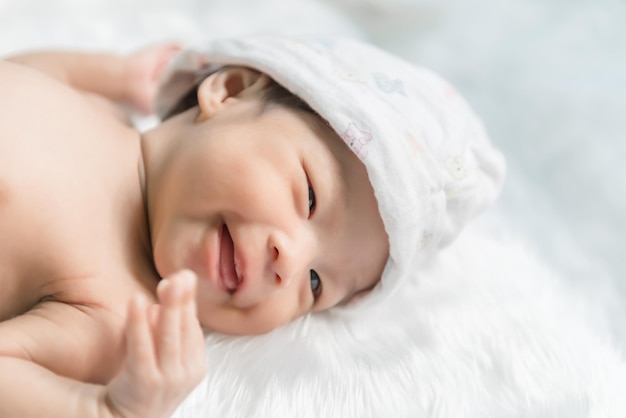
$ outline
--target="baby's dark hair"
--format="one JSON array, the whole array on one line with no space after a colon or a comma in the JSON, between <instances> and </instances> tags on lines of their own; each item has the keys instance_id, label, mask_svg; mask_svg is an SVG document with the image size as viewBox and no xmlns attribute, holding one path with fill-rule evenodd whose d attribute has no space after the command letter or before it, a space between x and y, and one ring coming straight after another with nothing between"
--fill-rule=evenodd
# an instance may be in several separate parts
<instances>
[{"instance_id":1,"label":"baby's dark hair","mask_svg":"<svg viewBox=\"0 0 626 418\"><path fill-rule=\"evenodd\" d=\"M261 92L262 106L261 113L273 107L281 107L289 109L301 111L319 116L309 105L296 95L292 93L274 80L270 78L269 83L265 86ZM200 83L198 83L179 100L177 104L164 115L162 119L165 120L198 105L197 91Z\"/></svg>"}]
</instances>

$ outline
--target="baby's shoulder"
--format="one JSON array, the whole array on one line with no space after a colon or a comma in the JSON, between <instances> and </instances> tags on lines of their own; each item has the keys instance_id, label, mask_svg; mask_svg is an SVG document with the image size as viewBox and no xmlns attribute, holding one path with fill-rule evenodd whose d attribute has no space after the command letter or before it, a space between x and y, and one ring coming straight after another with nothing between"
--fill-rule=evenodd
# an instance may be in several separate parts
<instances>
[{"instance_id":1,"label":"baby's shoulder","mask_svg":"<svg viewBox=\"0 0 626 418\"><path fill-rule=\"evenodd\" d=\"M76 132L81 134L82 142L92 142L99 137L98 132L133 130L119 117L112 117L111 104L103 105L105 99L76 89L42 72L28 66L0 59L0 121L0 140L4 143L17 137L22 141L26 139L28 144L35 142L50 143L61 140L68 141L68 133ZM32 136L33 133L41 133L41 129L46 129L45 135ZM90 132L91 136L84 133Z\"/></svg>"},{"instance_id":2,"label":"baby's shoulder","mask_svg":"<svg viewBox=\"0 0 626 418\"><path fill-rule=\"evenodd\" d=\"M108 182L120 181L115 175L121 166L136 165L136 161L128 161L128 157L139 147L139 134L133 129L114 118L87 96L45 74L25 66L0 60L0 212L12 203L25 199L32 205L37 203L40 217L59 201L66 207L72 203L71 197L79 192L81 202L85 202L84 194L91 194L94 184L106 189Z\"/></svg>"},{"instance_id":3,"label":"baby's shoulder","mask_svg":"<svg viewBox=\"0 0 626 418\"><path fill-rule=\"evenodd\" d=\"M19 173L19 168L38 175L67 171L74 165L93 167L93 160L120 157L116 154L124 152L123 144L128 144L129 137L138 139L138 133L105 110L102 99L98 100L30 67L6 61L0 60L0 178L6 177L8 170ZM57 170L48 170L51 164L55 164Z\"/></svg>"},{"instance_id":4,"label":"baby's shoulder","mask_svg":"<svg viewBox=\"0 0 626 418\"><path fill-rule=\"evenodd\" d=\"M3 123L13 126L30 120L29 125L40 125L48 120L42 112L48 113L61 114L69 107L84 105L84 101L80 100L80 93L50 76L28 66L0 59L0 102L2 110L0 117Z\"/></svg>"},{"instance_id":5,"label":"baby's shoulder","mask_svg":"<svg viewBox=\"0 0 626 418\"><path fill-rule=\"evenodd\" d=\"M59 277L67 273L73 274L78 270L111 264L111 247L119 243L119 231L110 226L118 224L113 217L111 207L114 203L111 195L125 187L130 177L136 175L137 159L133 156L139 147L138 136L134 130L105 114L85 97L71 88L31 68L0 60L0 232L0 266L0 304L6 301L9 287L16 289L22 286L24 277L47 275Z\"/></svg>"}]
</instances>

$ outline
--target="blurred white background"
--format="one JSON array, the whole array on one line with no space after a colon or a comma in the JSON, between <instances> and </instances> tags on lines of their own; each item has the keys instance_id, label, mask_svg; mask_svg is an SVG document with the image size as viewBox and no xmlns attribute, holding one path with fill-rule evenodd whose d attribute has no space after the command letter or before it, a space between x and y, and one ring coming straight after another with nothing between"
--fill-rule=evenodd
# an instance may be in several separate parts
<instances>
[{"instance_id":1,"label":"blurred white background","mask_svg":"<svg viewBox=\"0 0 626 418\"><path fill-rule=\"evenodd\" d=\"M485 122L494 143L506 154L509 170L504 193L494 212L512 232L527 241L565 280L584 291L590 302L600 304L613 316L616 335L626 340L626 183L626 8L625 0L387 0L73 0L0 0L0 54L5 55L24 49L58 47L128 51L154 41L173 38L185 42L204 38L257 32L328 33L367 39L416 63L435 69L462 91Z\"/></svg>"}]
</instances>

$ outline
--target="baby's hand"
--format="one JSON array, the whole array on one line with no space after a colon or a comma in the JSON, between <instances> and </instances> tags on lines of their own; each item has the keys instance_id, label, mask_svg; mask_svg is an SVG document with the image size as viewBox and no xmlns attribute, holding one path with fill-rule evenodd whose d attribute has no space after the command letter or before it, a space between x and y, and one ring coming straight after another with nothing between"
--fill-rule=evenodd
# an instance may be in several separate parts
<instances>
[{"instance_id":1,"label":"baby's hand","mask_svg":"<svg viewBox=\"0 0 626 418\"><path fill-rule=\"evenodd\" d=\"M173 56L181 50L181 45L174 43L169 43L148 47L132 54L127 57L127 101L137 110L145 114L151 114L153 111L153 103L156 94L159 77Z\"/></svg>"},{"instance_id":2,"label":"baby's hand","mask_svg":"<svg viewBox=\"0 0 626 418\"><path fill-rule=\"evenodd\" d=\"M128 418L132 417L151 418L171 416L176 408L201 380L205 373L205 364L203 335L196 316L195 290L196 278L191 272L184 271L160 282L157 291L159 303L149 307L145 299L137 297L130 304L126 327L126 339L127 353L125 367L107 386L107 407L113 416Z\"/></svg>"}]
</instances>

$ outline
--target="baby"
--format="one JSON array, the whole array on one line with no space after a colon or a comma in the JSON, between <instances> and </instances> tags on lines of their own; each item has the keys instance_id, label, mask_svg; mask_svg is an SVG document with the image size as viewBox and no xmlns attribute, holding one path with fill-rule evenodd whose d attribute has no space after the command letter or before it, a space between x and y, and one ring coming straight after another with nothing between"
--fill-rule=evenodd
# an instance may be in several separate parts
<instances>
[{"instance_id":1,"label":"baby","mask_svg":"<svg viewBox=\"0 0 626 418\"><path fill-rule=\"evenodd\" d=\"M306 314L346 304L368 294L360 306L384 299L427 255L455 237L463 223L493 199L501 184L503 163L462 99L440 79L366 45L343 40L258 37L210 42L203 50L184 52L164 71L175 46L158 46L127 56L71 53L32 53L0 61L0 101L5 101L0 119L0 258L4 267L0 277L0 416L168 417L205 373L201 325L211 331L236 334L261 334ZM156 109L165 121L143 135L132 128L113 102L126 102L148 113L156 96Z\"/></svg>"}]
</instances>

